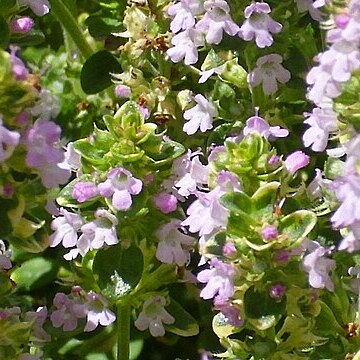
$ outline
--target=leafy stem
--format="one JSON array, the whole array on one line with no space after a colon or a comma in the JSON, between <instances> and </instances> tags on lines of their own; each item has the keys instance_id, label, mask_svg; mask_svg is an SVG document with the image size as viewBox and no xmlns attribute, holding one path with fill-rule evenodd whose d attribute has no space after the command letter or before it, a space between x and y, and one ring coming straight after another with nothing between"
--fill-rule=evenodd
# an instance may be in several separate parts
<instances>
[{"instance_id":1,"label":"leafy stem","mask_svg":"<svg viewBox=\"0 0 360 360\"><path fill-rule=\"evenodd\" d=\"M57 19L61 24L65 30L71 37L74 42L78 48L82 56L86 59L90 57L94 52L93 50L83 35L79 28L76 20L71 13L66 5L60 0L51 0L51 5L53 13Z\"/></svg>"}]
</instances>

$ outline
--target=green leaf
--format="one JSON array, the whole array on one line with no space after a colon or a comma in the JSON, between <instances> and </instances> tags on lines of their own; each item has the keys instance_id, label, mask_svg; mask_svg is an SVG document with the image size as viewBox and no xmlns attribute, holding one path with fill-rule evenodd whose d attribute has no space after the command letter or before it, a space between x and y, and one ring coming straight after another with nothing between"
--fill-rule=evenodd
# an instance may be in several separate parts
<instances>
[{"instance_id":1,"label":"green leaf","mask_svg":"<svg viewBox=\"0 0 360 360\"><path fill-rule=\"evenodd\" d=\"M262 216L267 215L271 215L273 212L273 208L277 198L278 190L280 186L280 182L270 182L260 187L252 196L252 201L255 213Z\"/></svg>"},{"instance_id":2,"label":"green leaf","mask_svg":"<svg viewBox=\"0 0 360 360\"><path fill-rule=\"evenodd\" d=\"M195 319L179 304L175 300L171 299L169 306L166 307L166 309L175 319L175 324L165 325L166 330L175 334L186 337L197 335L199 332L199 328L197 323Z\"/></svg>"},{"instance_id":3,"label":"green leaf","mask_svg":"<svg viewBox=\"0 0 360 360\"><path fill-rule=\"evenodd\" d=\"M16 0L1 0L0 10L0 14L6 14L10 10L16 6Z\"/></svg>"},{"instance_id":4,"label":"green leaf","mask_svg":"<svg viewBox=\"0 0 360 360\"><path fill-rule=\"evenodd\" d=\"M80 154L83 157L91 163L95 165L100 165L105 164L106 160L105 162L104 156L107 152L107 151L99 148L89 143L90 142L86 139L79 139L81 140L77 140L74 144L74 147Z\"/></svg>"},{"instance_id":5,"label":"green leaf","mask_svg":"<svg viewBox=\"0 0 360 360\"><path fill-rule=\"evenodd\" d=\"M6 21L3 16L0 15L0 47L1 47L5 48L8 45L10 37L10 30Z\"/></svg>"},{"instance_id":6,"label":"green leaf","mask_svg":"<svg viewBox=\"0 0 360 360\"><path fill-rule=\"evenodd\" d=\"M317 220L315 213L307 210L300 210L292 213L286 216L279 221L279 233L283 234L287 234L289 238L291 246L289 247L293 248L297 247L308 234L309 234L316 224Z\"/></svg>"},{"instance_id":7,"label":"green leaf","mask_svg":"<svg viewBox=\"0 0 360 360\"><path fill-rule=\"evenodd\" d=\"M273 299L265 292L261 292L256 290L254 286L252 286L244 293L244 308L246 316L253 319L258 319L261 326L264 326L264 322L268 321L268 319L261 322L261 318L265 317L269 315L276 315L281 314L285 311L286 303L286 299L285 297L280 301Z\"/></svg>"},{"instance_id":8,"label":"green leaf","mask_svg":"<svg viewBox=\"0 0 360 360\"><path fill-rule=\"evenodd\" d=\"M109 35L113 32L115 32L119 31L119 27L122 23L120 21L116 19L103 17L99 16L90 16L86 19L85 23L88 27L89 32L91 36L95 38L108 36Z\"/></svg>"},{"instance_id":9,"label":"green leaf","mask_svg":"<svg viewBox=\"0 0 360 360\"><path fill-rule=\"evenodd\" d=\"M25 34L12 34L10 40L11 43L14 44L21 46L33 46L41 44L45 41L45 36L42 31L34 29L31 30L31 31Z\"/></svg>"},{"instance_id":10,"label":"green leaf","mask_svg":"<svg viewBox=\"0 0 360 360\"><path fill-rule=\"evenodd\" d=\"M99 92L107 88L112 85L112 78L110 73L118 73L122 72L122 68L116 58L109 52L105 50L102 50L88 58L83 67L81 73L80 79L82 88L86 94L94 94Z\"/></svg>"},{"instance_id":11,"label":"green leaf","mask_svg":"<svg viewBox=\"0 0 360 360\"><path fill-rule=\"evenodd\" d=\"M135 288L141 278L143 270L143 255L141 250L137 246L132 246L127 249L122 249L121 244L104 249L100 249L96 254L93 265L93 271L99 286L109 298L117 299L125 295L130 291Z\"/></svg>"},{"instance_id":12,"label":"green leaf","mask_svg":"<svg viewBox=\"0 0 360 360\"><path fill-rule=\"evenodd\" d=\"M247 214L251 214L253 210L253 206L252 199L247 195L243 192L231 192L233 193L228 193L224 195L220 198L220 203L232 212L236 214L241 214L243 213Z\"/></svg>"},{"instance_id":13,"label":"green leaf","mask_svg":"<svg viewBox=\"0 0 360 360\"><path fill-rule=\"evenodd\" d=\"M28 291L40 288L56 279L56 276L58 268L56 261L52 259L48 259L41 257L37 257L24 262L20 267L13 271L11 275L11 279L16 283L19 289Z\"/></svg>"}]
</instances>

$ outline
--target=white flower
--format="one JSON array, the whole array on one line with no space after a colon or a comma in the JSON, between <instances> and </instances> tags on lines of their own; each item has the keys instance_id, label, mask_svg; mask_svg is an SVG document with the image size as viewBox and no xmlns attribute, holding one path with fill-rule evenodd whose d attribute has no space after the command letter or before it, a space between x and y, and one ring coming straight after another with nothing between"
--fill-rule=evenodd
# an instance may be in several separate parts
<instances>
[{"instance_id":1,"label":"white flower","mask_svg":"<svg viewBox=\"0 0 360 360\"><path fill-rule=\"evenodd\" d=\"M194 97L197 104L192 108L184 112L184 118L189 121L183 126L183 130L189 135L193 134L200 128L200 132L204 132L213 127L212 123L215 116L217 116L217 111L213 104L208 101L203 95L199 94Z\"/></svg>"},{"instance_id":2,"label":"white flower","mask_svg":"<svg viewBox=\"0 0 360 360\"><path fill-rule=\"evenodd\" d=\"M249 73L249 77L248 79L251 86L257 86L262 83L263 91L267 94L271 94L275 93L278 89L277 82L284 83L288 82L291 76L289 71L284 68L281 64L283 59L280 55L276 54L270 54L259 58L256 63L256 67L253 71Z\"/></svg>"}]
</instances>

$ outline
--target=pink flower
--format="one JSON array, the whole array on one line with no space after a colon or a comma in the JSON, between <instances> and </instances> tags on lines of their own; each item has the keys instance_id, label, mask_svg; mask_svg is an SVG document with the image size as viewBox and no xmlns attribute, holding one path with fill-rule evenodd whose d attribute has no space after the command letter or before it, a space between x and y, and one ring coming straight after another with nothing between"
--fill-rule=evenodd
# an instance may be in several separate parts
<instances>
[{"instance_id":1,"label":"pink flower","mask_svg":"<svg viewBox=\"0 0 360 360\"><path fill-rule=\"evenodd\" d=\"M122 168L113 168L107 175L107 180L104 182L99 184L98 187L100 195L106 197L112 197L112 204L115 209L124 211L129 209L132 204L132 200L131 195L136 195L140 193L142 189L142 181L138 179L133 177L131 173L127 170Z\"/></svg>"},{"instance_id":2,"label":"pink flower","mask_svg":"<svg viewBox=\"0 0 360 360\"><path fill-rule=\"evenodd\" d=\"M280 128L280 126L270 126L265 119L264 119L256 115L246 120L246 125L243 130L244 135L246 136L251 133L258 133L266 139L271 140L278 137L284 137L288 136L289 132L287 129Z\"/></svg>"},{"instance_id":3,"label":"pink flower","mask_svg":"<svg viewBox=\"0 0 360 360\"><path fill-rule=\"evenodd\" d=\"M287 156L285 160L285 166L288 171L292 174L293 174L300 169L307 166L308 165L310 161L310 157L303 152L299 150L294 152Z\"/></svg>"},{"instance_id":4,"label":"pink flower","mask_svg":"<svg viewBox=\"0 0 360 360\"><path fill-rule=\"evenodd\" d=\"M177 33L181 30L191 29L195 24L195 16L201 14L203 11L203 7L202 3L198 0L181 0L175 4L171 5L168 9L168 13L173 19L170 24L170 29L173 33Z\"/></svg>"},{"instance_id":5,"label":"pink flower","mask_svg":"<svg viewBox=\"0 0 360 360\"><path fill-rule=\"evenodd\" d=\"M130 98L131 94L131 89L129 86L121 84L120 84L116 86L114 91L115 95L119 98Z\"/></svg>"},{"instance_id":6,"label":"pink flower","mask_svg":"<svg viewBox=\"0 0 360 360\"><path fill-rule=\"evenodd\" d=\"M198 281L202 283L207 283L200 293L200 298L201 296L204 300L213 298L216 295L218 295L218 299L222 299L226 300L231 297L234 293L234 283L233 283L236 272L232 265L225 263L221 261L216 258L212 258L210 262L210 269L202 270L197 276Z\"/></svg>"},{"instance_id":7,"label":"pink flower","mask_svg":"<svg viewBox=\"0 0 360 360\"><path fill-rule=\"evenodd\" d=\"M154 200L156 207L166 214L170 213L176 210L177 208L177 198L172 194L170 194L163 192L155 196Z\"/></svg>"},{"instance_id":8,"label":"pink flower","mask_svg":"<svg viewBox=\"0 0 360 360\"><path fill-rule=\"evenodd\" d=\"M34 26L34 22L31 18L26 16L21 16L23 17L18 17L11 20L9 24L11 31L15 33L26 33L30 31L33 27Z\"/></svg>"},{"instance_id":9,"label":"pink flower","mask_svg":"<svg viewBox=\"0 0 360 360\"><path fill-rule=\"evenodd\" d=\"M288 82L291 76L289 71L284 68L281 64L283 59L280 55L276 54L270 54L259 58L256 63L256 67L253 71L249 73L248 80L251 86L257 86L262 83L263 91L267 94L274 94L278 89L277 82L284 83Z\"/></svg>"},{"instance_id":10,"label":"pink flower","mask_svg":"<svg viewBox=\"0 0 360 360\"><path fill-rule=\"evenodd\" d=\"M77 182L73 188L72 195L72 197L81 203L86 202L86 201L95 197L99 194L99 191L96 185L92 182L85 181L79 181L81 182Z\"/></svg>"}]
</instances>

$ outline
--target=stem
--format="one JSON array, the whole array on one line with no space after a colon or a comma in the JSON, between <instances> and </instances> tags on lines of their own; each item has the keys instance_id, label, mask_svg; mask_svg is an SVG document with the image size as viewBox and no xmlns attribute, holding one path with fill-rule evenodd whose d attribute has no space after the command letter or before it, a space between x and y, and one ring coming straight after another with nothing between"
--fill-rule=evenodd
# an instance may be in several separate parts
<instances>
[{"instance_id":1,"label":"stem","mask_svg":"<svg viewBox=\"0 0 360 360\"><path fill-rule=\"evenodd\" d=\"M51 0L51 5L53 14L54 14L65 30L69 34L76 45L82 56L86 59L90 57L94 52L93 50L82 34L75 19L69 10L64 3L60 0Z\"/></svg>"},{"instance_id":2,"label":"stem","mask_svg":"<svg viewBox=\"0 0 360 360\"><path fill-rule=\"evenodd\" d=\"M117 328L118 336L117 351L117 355L116 360L129 360L130 330L130 323L131 305L127 303L123 304L119 303L117 310Z\"/></svg>"}]
</instances>

